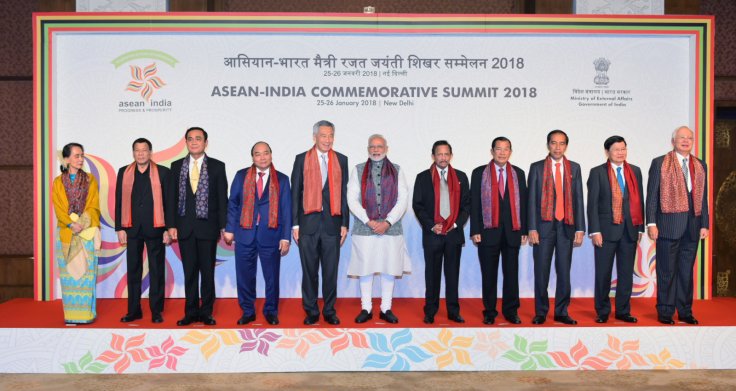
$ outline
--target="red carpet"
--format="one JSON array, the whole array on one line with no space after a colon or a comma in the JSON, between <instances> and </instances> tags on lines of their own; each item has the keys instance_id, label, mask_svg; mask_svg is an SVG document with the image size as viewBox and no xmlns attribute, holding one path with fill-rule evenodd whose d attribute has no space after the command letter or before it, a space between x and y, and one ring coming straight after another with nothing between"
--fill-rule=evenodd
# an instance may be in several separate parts
<instances>
[{"instance_id":1,"label":"red carpet","mask_svg":"<svg viewBox=\"0 0 736 391\"><path fill-rule=\"evenodd\" d=\"M119 319L127 312L127 299L99 299L97 303L98 309L98 320L90 325L64 326L61 300L49 302L40 302L29 299L14 299L0 305L0 328L57 328L61 327L96 328L176 328L176 321L183 316L184 299L166 299L163 324L151 324L147 300L143 299L144 319L128 324L121 323ZM321 319L317 327L369 328L384 327L489 327L482 323L482 299L461 299L461 313L467 323L459 324L448 321L443 303L433 325L423 324L423 299L395 299L392 311L401 319L397 325L388 324L378 319L378 305L374 306L374 319L358 326L353 320L360 311L359 298L337 299L336 309L341 321L340 326L331 326ZM579 322L577 327L621 327L662 326L657 322L654 299L632 299L632 314L639 319L639 323L632 325L610 318L608 324L600 325L594 322L595 315L592 298L577 298L572 300L569 310L570 315ZM694 314L703 326L736 326L736 298L718 298L711 300L695 301ZM281 299L280 304L280 326L271 326L266 323L261 313L264 300L260 299L256 302L257 319L249 327L302 328L304 315L301 305L301 299ZM216 328L241 328L235 323L241 314L236 298L217 299L214 313L217 323ZM554 322L550 313L545 324L541 326L532 325L533 309L533 299L522 299L519 315L523 323L517 326L508 324L500 315L494 327L570 327ZM200 322L187 327L205 327ZM689 326L677 322L677 326ZM501 307L500 300L497 308Z\"/></svg>"}]
</instances>

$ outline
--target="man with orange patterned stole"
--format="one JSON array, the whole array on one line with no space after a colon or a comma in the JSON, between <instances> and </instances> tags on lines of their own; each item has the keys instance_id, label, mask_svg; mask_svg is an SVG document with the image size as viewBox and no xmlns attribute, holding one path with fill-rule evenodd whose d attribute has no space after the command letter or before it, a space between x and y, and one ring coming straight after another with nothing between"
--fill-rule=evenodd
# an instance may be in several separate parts
<instances>
[{"instance_id":1,"label":"man with orange patterned stole","mask_svg":"<svg viewBox=\"0 0 736 391\"><path fill-rule=\"evenodd\" d=\"M694 145L694 132L686 126L681 126L674 131L671 140L674 149L665 155L655 158L650 167L648 180L646 206L647 233L650 239L656 242L657 308L659 322L668 325L674 324L673 316L676 309L679 320L689 324L699 324L692 312L693 294L693 268L699 243L709 235L709 222L707 168L706 164L691 153Z\"/></svg>"},{"instance_id":2,"label":"man with orange patterned stole","mask_svg":"<svg viewBox=\"0 0 736 391\"><path fill-rule=\"evenodd\" d=\"M163 323L162 313L164 308L165 286L165 245L170 244L170 238L165 226L164 200L167 189L169 169L157 164L151 160L152 150L152 143L143 137L134 141L132 145L134 162L118 169L115 197L115 227L119 243L127 248L126 256L128 295L128 307L127 314L121 318L121 322L128 323L142 318L141 301L144 244L148 255L149 303L153 323Z\"/></svg>"},{"instance_id":3,"label":"man with orange patterned stole","mask_svg":"<svg viewBox=\"0 0 736 391\"><path fill-rule=\"evenodd\" d=\"M317 122L313 127L314 146L307 151L296 156L291 177L292 189L292 235L299 248L303 274L302 283L302 294L303 306L307 316L304 320L304 325L314 325L319 319L319 308L317 303L319 278L318 271L322 269L322 291L324 302L322 313L326 322L333 325L341 323L334 308L337 294L337 277L340 248L347 235L349 224L349 213L346 194L349 173L347 157L333 150L335 127L331 122L323 120Z\"/></svg>"}]
</instances>

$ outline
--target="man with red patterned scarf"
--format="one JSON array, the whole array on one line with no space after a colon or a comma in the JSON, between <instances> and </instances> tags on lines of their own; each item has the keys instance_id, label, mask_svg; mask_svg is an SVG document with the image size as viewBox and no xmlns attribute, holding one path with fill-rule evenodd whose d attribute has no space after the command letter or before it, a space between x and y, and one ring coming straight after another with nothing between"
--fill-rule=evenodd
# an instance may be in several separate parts
<instances>
[{"instance_id":1,"label":"man with red patterned scarf","mask_svg":"<svg viewBox=\"0 0 736 391\"><path fill-rule=\"evenodd\" d=\"M257 262L259 258L265 285L265 301L263 312L266 322L272 325L279 324L278 314L280 265L281 257L289 252L291 237L291 195L289 179L286 175L276 170L272 162L272 150L268 143L261 141L254 144L251 151L253 163L250 167L239 170L236 174L231 187L228 205L228 220L223 238L228 245L235 242L235 258L238 300L243 314L236 324L243 325L255 321L256 277Z\"/></svg>"},{"instance_id":2,"label":"man with red patterned scarf","mask_svg":"<svg viewBox=\"0 0 736 391\"><path fill-rule=\"evenodd\" d=\"M164 207L169 178L169 169L157 164L151 160L152 152L152 143L144 138L137 138L132 145L134 162L119 169L116 182L115 203L115 228L119 243L127 248L126 255L128 294L128 310L126 315L121 318L121 322L128 323L142 318L141 299L143 263L143 251L145 246L148 257L149 301L152 323L162 323L165 293L165 246L170 243L170 237L166 229Z\"/></svg>"},{"instance_id":3,"label":"man with red patterned scarf","mask_svg":"<svg viewBox=\"0 0 736 391\"><path fill-rule=\"evenodd\" d=\"M571 293L570 274L573 247L579 247L582 243L585 230L585 214L580 164L568 160L565 155L569 140L567 134L561 130L553 130L547 134L547 146L549 153L545 159L532 164L529 170L528 195L528 218L529 242L533 247L535 286L535 314L532 324L544 324L549 308L548 286L553 255L557 277L555 298L554 321L570 325L578 324L568 313Z\"/></svg>"},{"instance_id":4,"label":"man with red patterned scarf","mask_svg":"<svg viewBox=\"0 0 736 391\"><path fill-rule=\"evenodd\" d=\"M314 325L319 319L320 310L317 304L320 267L322 271L322 291L324 302L322 313L325 321L333 326L340 323L334 307L337 294L337 277L340 248L346 239L349 225L349 211L346 197L348 177L348 161L347 157L333 150L335 127L330 121L317 121L313 127L313 136L314 146L307 151L296 156L291 176L292 190L292 235L299 248L303 276L302 281L302 302L306 314L304 325Z\"/></svg>"},{"instance_id":5,"label":"man with red patterned scarf","mask_svg":"<svg viewBox=\"0 0 736 391\"><path fill-rule=\"evenodd\" d=\"M640 168L627 162L627 143L622 136L610 136L603 144L608 158L605 163L591 169L587 182L588 194L587 208L589 235L594 246L595 271L594 296L596 314L595 323L607 323L611 310L611 301L609 297L614 259L617 271L617 283L615 291L615 319L630 323L636 323L638 319L631 315L630 302L633 284L633 273L637 247L644 231L643 188Z\"/></svg>"},{"instance_id":6,"label":"man with red patterned scarf","mask_svg":"<svg viewBox=\"0 0 736 391\"><path fill-rule=\"evenodd\" d=\"M445 293L448 319L457 323L466 322L460 314L458 295L458 288L461 251L465 241L463 227L469 217L470 207L469 183L466 174L453 168L450 164L452 157L452 148L446 140L438 140L432 147L433 162L430 168L418 174L415 181L413 197L413 210L422 228L422 240L425 262L425 290L424 323L432 325L439 306L440 286L444 262L446 289Z\"/></svg>"},{"instance_id":7,"label":"man with red patterned scarf","mask_svg":"<svg viewBox=\"0 0 736 391\"><path fill-rule=\"evenodd\" d=\"M677 309L679 321L694 325L699 323L692 313L693 291L693 269L699 243L709 235L709 222L707 168L706 164L691 153L694 145L694 132L686 126L680 126L672 133L673 150L665 155L655 158L650 167L647 189L646 210L647 233L650 239L656 243L657 301L658 321L664 324L674 324L674 314Z\"/></svg>"},{"instance_id":8,"label":"man with red patterned scarf","mask_svg":"<svg viewBox=\"0 0 736 391\"><path fill-rule=\"evenodd\" d=\"M471 206L470 229L471 238L478 248L478 256L481 268L483 305L483 323L489 325L494 324L496 315L499 256L502 255L503 289L502 312L508 323L521 324L518 314L519 305L518 261L520 246L527 243L527 194L526 177L523 170L509 163L512 152L511 141L505 137L497 137L492 142L491 154L492 161L474 169L471 178Z\"/></svg>"}]
</instances>

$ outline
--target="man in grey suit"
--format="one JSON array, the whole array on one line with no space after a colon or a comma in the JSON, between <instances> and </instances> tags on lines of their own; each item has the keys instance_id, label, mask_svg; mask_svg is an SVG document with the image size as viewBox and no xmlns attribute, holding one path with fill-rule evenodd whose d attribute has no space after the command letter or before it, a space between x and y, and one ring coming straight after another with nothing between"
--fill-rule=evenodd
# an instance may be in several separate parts
<instances>
[{"instance_id":1,"label":"man in grey suit","mask_svg":"<svg viewBox=\"0 0 736 391\"><path fill-rule=\"evenodd\" d=\"M568 160L565 155L569 139L566 133L561 130L553 130L547 134L547 147L550 154L544 159L532 164L529 170L528 197L528 239L533 248L535 287L535 314L532 324L544 324L549 308L548 288L552 258L554 253L557 278L555 298L554 320L569 325L578 324L567 312L571 296L570 273L573 247L578 247L582 244L585 228L584 205L580 164Z\"/></svg>"},{"instance_id":2,"label":"man in grey suit","mask_svg":"<svg viewBox=\"0 0 736 391\"><path fill-rule=\"evenodd\" d=\"M628 323L636 323L637 319L630 314L630 300L633 283L633 272L637 246L644 232L642 173L638 167L627 163L627 144L622 136L611 136L603 142L608 160L603 164L592 169L587 182L588 192L587 208L589 235L594 246L595 268L594 297L596 314L595 323L606 323L611 311L611 302L609 296L614 258L616 262L617 276L615 318Z\"/></svg>"},{"instance_id":3,"label":"man in grey suit","mask_svg":"<svg viewBox=\"0 0 736 391\"><path fill-rule=\"evenodd\" d=\"M686 126L681 126L673 132L672 139L673 151L654 159L649 170L646 205L647 234L652 241L656 242L657 302L658 321L664 324L674 324L673 316L676 308L680 321L690 324L699 324L692 312L693 292L693 268L699 242L708 236L709 230L707 167L705 163L691 154L694 143L694 132Z\"/></svg>"}]
</instances>

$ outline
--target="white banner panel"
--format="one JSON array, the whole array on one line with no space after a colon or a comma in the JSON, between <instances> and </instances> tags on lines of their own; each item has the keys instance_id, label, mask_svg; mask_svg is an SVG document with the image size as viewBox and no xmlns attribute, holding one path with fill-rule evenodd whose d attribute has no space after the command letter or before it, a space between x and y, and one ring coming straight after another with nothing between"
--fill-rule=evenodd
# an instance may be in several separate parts
<instances>
[{"instance_id":1,"label":"white banner panel","mask_svg":"<svg viewBox=\"0 0 736 391\"><path fill-rule=\"evenodd\" d=\"M512 163L527 171L531 163L546 157L546 134L553 129L562 129L571 137L567 157L581 164L585 181L591 168L604 162L603 140L615 133L628 139L629 162L641 167L646 182L650 160L670 150L670 133L679 125L696 125L694 39L687 35L477 34L312 34L221 33L209 31L184 33L60 33L54 35L53 102L54 140L57 150L70 141L81 142L99 170L110 169L111 177L100 179L112 204L116 169L131 162L131 142L138 137L148 137L158 152L177 146L189 126L201 126L209 132L209 155L226 162L229 181L239 169L251 164L249 149L259 139L271 143L276 168L290 176L294 157L312 146L311 126L323 118L336 124L335 149L348 156L351 167L367 159L367 136L377 132L387 136L390 158L404 169L411 186L417 173L431 166L431 143L445 138L453 145L453 166L467 174L490 159L491 140L499 135L511 138L513 145ZM397 297L424 297L424 264L419 225L410 210L403 220L413 273L395 284ZM582 248L574 250L572 273L573 296L593 296L593 247L587 238ZM126 264L123 255L102 261L98 297L124 296ZM476 248L469 240L462 254L460 297L480 297L481 278ZM300 297L301 267L295 245L281 265L281 297ZM217 296L236 297L233 251L222 247L216 272ZM351 250L349 240L342 248L338 286L338 297L356 297L359 291L357 281L345 277ZM169 296L183 296L183 273L175 247L167 252ZM520 289L523 297L533 297L533 264L530 246L523 246L520 255ZM654 286L637 278L638 295L651 296ZM646 262L650 244L643 239L638 262ZM113 229L104 226L103 237L113 245L116 241ZM114 216L110 204L103 206L103 216ZM259 296L263 296L263 281L259 275ZM181 144L172 153L177 156L184 150ZM554 271L549 295L554 295Z\"/></svg>"}]
</instances>

